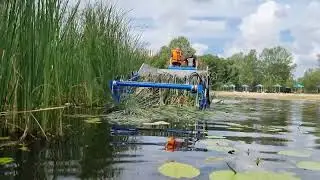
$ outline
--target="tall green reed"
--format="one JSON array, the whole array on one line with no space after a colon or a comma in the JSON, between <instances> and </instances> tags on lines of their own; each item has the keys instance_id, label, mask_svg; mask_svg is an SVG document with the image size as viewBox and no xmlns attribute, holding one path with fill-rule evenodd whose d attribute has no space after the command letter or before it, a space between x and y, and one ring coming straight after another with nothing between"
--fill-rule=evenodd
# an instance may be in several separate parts
<instances>
[{"instance_id":1,"label":"tall green reed","mask_svg":"<svg viewBox=\"0 0 320 180\"><path fill-rule=\"evenodd\" d=\"M106 2L88 5L83 9L79 8L79 2L71 6L66 0L6 0L0 7L0 87L0 111L24 111L55 106L63 106L66 102L89 106L101 106L110 100L108 81L120 74L126 74L138 68L147 57L145 51L139 47L139 39L130 35L130 28L122 12L118 11L116 7ZM49 119L44 115L40 122L41 126L45 126ZM25 113L25 118L29 121L29 114Z\"/></svg>"}]
</instances>

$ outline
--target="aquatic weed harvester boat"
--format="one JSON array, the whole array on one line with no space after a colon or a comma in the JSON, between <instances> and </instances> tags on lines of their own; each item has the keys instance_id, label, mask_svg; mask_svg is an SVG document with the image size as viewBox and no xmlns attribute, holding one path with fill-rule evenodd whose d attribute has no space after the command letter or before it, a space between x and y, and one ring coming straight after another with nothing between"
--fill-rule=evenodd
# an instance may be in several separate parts
<instances>
[{"instance_id":1,"label":"aquatic weed harvester boat","mask_svg":"<svg viewBox=\"0 0 320 180\"><path fill-rule=\"evenodd\" d=\"M118 78L110 81L111 92L113 98L117 103L121 102L122 97L132 94L140 88L166 89L170 91L175 90L174 93L195 98L195 106L202 110L206 109L210 107L210 101L209 92L210 88L209 83L209 74L208 67L203 70L199 70L197 66L190 66L186 65L184 66L178 65L178 66L171 62L167 69L160 69L152 67L147 64L143 64L137 72L133 72L127 80L125 80L122 78Z\"/></svg>"},{"instance_id":2,"label":"aquatic weed harvester boat","mask_svg":"<svg viewBox=\"0 0 320 180\"><path fill-rule=\"evenodd\" d=\"M198 107L199 110L204 110L210 107L210 95L209 97L210 84L209 71L207 66L205 69L198 69L198 64L195 59L191 58L192 63L188 63L188 58L183 61L187 62L183 64L180 57L180 62L174 60L174 56L171 56L169 65L167 69L162 69L156 68L144 63L137 72L133 72L126 80L123 78L117 78L110 81L110 85L112 97L117 103L134 93L139 94L140 90L147 89L160 90L158 92L150 90L152 95L156 93L163 94L168 93L176 95L178 97L188 97L194 100L194 106ZM200 134L205 133L200 131L197 128L193 131L189 131L173 129L164 129L168 133L179 134L182 136L187 135L187 140L190 141L191 136L198 136L193 140L193 145L197 140ZM142 129L136 127L134 128L126 128L118 126L113 126L111 134L118 135L124 133L134 135L138 134ZM161 102L161 95L160 100Z\"/></svg>"}]
</instances>

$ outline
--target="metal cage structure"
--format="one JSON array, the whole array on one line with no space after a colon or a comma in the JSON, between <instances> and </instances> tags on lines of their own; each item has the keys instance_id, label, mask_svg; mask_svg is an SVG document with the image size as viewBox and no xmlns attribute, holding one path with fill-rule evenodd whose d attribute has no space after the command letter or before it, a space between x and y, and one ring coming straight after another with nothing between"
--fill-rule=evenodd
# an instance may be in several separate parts
<instances>
[{"instance_id":1,"label":"metal cage structure","mask_svg":"<svg viewBox=\"0 0 320 180\"><path fill-rule=\"evenodd\" d=\"M191 94L196 96L196 105L201 111L210 107L210 92L209 94L210 87L209 72L208 67L204 70L198 70L197 67L192 67L170 66L166 69L160 69L152 67L144 63L137 72L133 72L127 80L120 79L116 79L109 81L110 85L111 93L113 98L117 103L121 103L121 97L126 94L130 94L136 88L145 88L168 89L185 90ZM173 77L177 77L183 79L185 79L185 83L165 83L161 82L139 81L139 80L150 75L154 76L169 75Z\"/></svg>"}]
</instances>

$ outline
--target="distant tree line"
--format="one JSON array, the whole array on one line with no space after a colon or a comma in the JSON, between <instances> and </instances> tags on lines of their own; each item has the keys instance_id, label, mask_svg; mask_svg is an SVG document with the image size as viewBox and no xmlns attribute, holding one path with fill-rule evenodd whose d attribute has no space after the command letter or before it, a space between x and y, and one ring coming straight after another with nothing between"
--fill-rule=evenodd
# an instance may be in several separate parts
<instances>
[{"instance_id":1,"label":"distant tree line","mask_svg":"<svg viewBox=\"0 0 320 180\"><path fill-rule=\"evenodd\" d=\"M257 91L257 85L262 85L267 93L275 90L275 86L281 87L281 91L292 91L296 86L298 84L302 85L305 92L318 92L318 86L320 89L320 68L308 70L304 75L304 77L298 79L294 79L293 72L295 70L296 66L291 52L285 48L280 46L277 46L263 49L259 55L255 49L251 49L248 53L238 52L229 57L221 57L211 54L207 54L197 57L200 62L200 66L208 66L210 70L211 81L211 85L214 90L220 90L225 86L230 85L234 85L236 90L241 90L243 85L247 85L249 91ZM171 48L180 47L186 55L197 52L191 47L191 44L186 37L177 37L170 42L168 46L161 47L160 51L148 60L151 65L160 68L166 68L169 62L170 52ZM319 60L319 67L320 65L320 58Z\"/></svg>"},{"instance_id":2,"label":"distant tree line","mask_svg":"<svg viewBox=\"0 0 320 180\"><path fill-rule=\"evenodd\" d=\"M209 54L199 57L204 63L208 65L211 71L212 83L213 89L219 89L225 85L232 84L238 89L245 85L249 87L249 90L255 91L255 87L259 84L263 86L266 91L273 91L275 85L280 85L283 87L292 87L294 82L292 73L296 66L293 62L293 58L290 52L283 47L277 46L278 47L266 48L259 54L253 48L248 54L242 53L243 52L234 54L230 57L225 58L212 55Z\"/></svg>"},{"instance_id":3,"label":"distant tree line","mask_svg":"<svg viewBox=\"0 0 320 180\"><path fill-rule=\"evenodd\" d=\"M299 81L303 82L303 83L305 86L305 90L310 93L320 93L320 67L314 69L310 69L305 72L303 77L299 78Z\"/></svg>"}]
</instances>

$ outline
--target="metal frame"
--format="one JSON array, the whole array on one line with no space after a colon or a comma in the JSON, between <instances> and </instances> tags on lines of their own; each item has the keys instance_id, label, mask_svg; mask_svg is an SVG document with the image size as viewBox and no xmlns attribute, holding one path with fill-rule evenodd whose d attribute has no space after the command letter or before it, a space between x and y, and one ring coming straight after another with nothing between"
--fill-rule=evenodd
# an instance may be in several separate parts
<instances>
[{"instance_id":1,"label":"metal frame","mask_svg":"<svg viewBox=\"0 0 320 180\"><path fill-rule=\"evenodd\" d=\"M172 89L176 89L189 91L194 94L198 93L199 97L198 101L199 105L199 109L202 110L207 108L211 106L208 102L208 98L207 93L209 86L209 81L207 77L205 84L199 84L195 85L183 84L163 83L145 82L138 82L139 77L139 73L132 73L131 77L130 79L126 81L122 80L113 80L109 82L113 99L118 103L120 103L121 99L121 94L128 93L126 94L131 93L130 90L121 88L122 87L138 87L153 88ZM169 66L168 69L177 70L194 70L198 70L194 67L183 67Z\"/></svg>"},{"instance_id":2,"label":"metal frame","mask_svg":"<svg viewBox=\"0 0 320 180\"><path fill-rule=\"evenodd\" d=\"M174 66L170 65L168 68L168 69L177 70L197 70L197 68L195 67L190 67L188 66L184 67L178 66Z\"/></svg>"}]
</instances>

